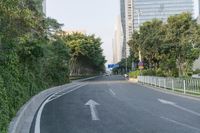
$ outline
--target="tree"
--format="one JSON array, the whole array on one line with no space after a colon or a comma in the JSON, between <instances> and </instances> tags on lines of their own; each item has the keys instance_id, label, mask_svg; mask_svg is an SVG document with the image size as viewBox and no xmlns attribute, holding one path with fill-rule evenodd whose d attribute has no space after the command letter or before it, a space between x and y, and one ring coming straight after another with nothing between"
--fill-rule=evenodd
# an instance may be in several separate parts
<instances>
[{"instance_id":1,"label":"tree","mask_svg":"<svg viewBox=\"0 0 200 133\"><path fill-rule=\"evenodd\" d=\"M66 45L71 49L70 56L71 54L70 65L71 75L82 75L87 74L98 73L102 71L104 71L105 58L103 55L103 51L101 47L101 39L99 38L95 38L95 36L93 35L86 35L78 33L73 33L75 34L64 36L64 41L65 39Z\"/></svg>"},{"instance_id":2,"label":"tree","mask_svg":"<svg viewBox=\"0 0 200 133\"><path fill-rule=\"evenodd\" d=\"M197 24L196 20L194 20L192 19L192 15L188 13L182 13L182 14L169 17L169 18L166 25L165 24L166 34L165 39L165 43L173 47L173 49L171 49L171 53L175 54L173 55L176 59L176 65L179 71L179 76L183 76L187 75L188 72L191 71L192 66L195 59L196 60L199 56L199 49L194 47L198 47L196 46L199 45L198 39L196 38L197 34L198 36L200 35L197 31L199 30L199 26Z\"/></svg>"},{"instance_id":3,"label":"tree","mask_svg":"<svg viewBox=\"0 0 200 133\"><path fill-rule=\"evenodd\" d=\"M67 47L61 38L56 35L51 35L55 32L61 29L60 24L58 24L56 20L44 17L43 14L39 13L36 6L34 2L32 3L28 0L1 0L0 3L0 117L0 132L5 133L8 125L11 120L22 105L34 95L47 88L57 85L61 85L69 82L69 70L68 66L69 62L69 47Z\"/></svg>"},{"instance_id":4,"label":"tree","mask_svg":"<svg viewBox=\"0 0 200 133\"><path fill-rule=\"evenodd\" d=\"M155 19L145 23L140 27L140 31L134 31L132 38L129 42L130 47L133 54L135 58L138 58L138 53L140 49L142 56L147 68L162 71L168 76L177 76L177 72L179 76L187 76L192 69L193 62L199 57L200 47L200 27L195 20L192 19L192 15L188 13L182 13L182 14L169 17L166 24L161 21Z\"/></svg>"}]
</instances>

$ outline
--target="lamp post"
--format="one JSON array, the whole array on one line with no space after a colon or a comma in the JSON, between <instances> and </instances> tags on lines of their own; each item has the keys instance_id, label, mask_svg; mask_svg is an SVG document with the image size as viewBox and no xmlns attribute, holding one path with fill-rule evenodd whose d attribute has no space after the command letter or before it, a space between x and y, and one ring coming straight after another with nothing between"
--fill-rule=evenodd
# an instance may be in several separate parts
<instances>
[{"instance_id":1,"label":"lamp post","mask_svg":"<svg viewBox=\"0 0 200 133\"><path fill-rule=\"evenodd\" d=\"M139 9L137 10L136 11L138 23L138 30L140 33L139 29L140 31L140 16L142 13L143 12ZM142 60L141 51L139 49L139 61L142 62Z\"/></svg>"}]
</instances>

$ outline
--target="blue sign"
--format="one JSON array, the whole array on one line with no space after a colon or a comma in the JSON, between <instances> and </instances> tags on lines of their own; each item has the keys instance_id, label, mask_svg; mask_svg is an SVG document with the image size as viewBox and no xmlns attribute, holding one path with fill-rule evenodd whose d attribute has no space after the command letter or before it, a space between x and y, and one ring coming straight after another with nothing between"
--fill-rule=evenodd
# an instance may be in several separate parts
<instances>
[{"instance_id":1,"label":"blue sign","mask_svg":"<svg viewBox=\"0 0 200 133\"><path fill-rule=\"evenodd\" d=\"M110 64L109 63L108 68L113 69L114 68L118 68L119 66L119 64Z\"/></svg>"},{"instance_id":2,"label":"blue sign","mask_svg":"<svg viewBox=\"0 0 200 133\"><path fill-rule=\"evenodd\" d=\"M115 64L113 68L118 68L119 66L119 64Z\"/></svg>"}]
</instances>

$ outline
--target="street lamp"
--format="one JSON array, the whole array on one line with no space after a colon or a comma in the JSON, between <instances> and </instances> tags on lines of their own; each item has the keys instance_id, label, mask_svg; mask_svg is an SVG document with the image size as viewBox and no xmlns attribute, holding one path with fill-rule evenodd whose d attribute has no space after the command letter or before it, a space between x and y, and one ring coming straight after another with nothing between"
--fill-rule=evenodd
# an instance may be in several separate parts
<instances>
[{"instance_id":1,"label":"street lamp","mask_svg":"<svg viewBox=\"0 0 200 133\"><path fill-rule=\"evenodd\" d=\"M136 10L136 11L138 23L138 32L141 32L139 31L140 29L140 16L142 13L143 12L139 9ZM141 51L139 49L139 61L142 62L142 60Z\"/></svg>"}]
</instances>

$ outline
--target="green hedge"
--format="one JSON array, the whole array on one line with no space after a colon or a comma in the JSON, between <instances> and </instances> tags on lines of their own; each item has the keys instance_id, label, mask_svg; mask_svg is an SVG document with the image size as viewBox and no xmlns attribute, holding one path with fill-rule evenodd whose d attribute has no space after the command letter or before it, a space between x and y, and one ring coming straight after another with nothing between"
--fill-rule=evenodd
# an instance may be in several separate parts
<instances>
[{"instance_id":1,"label":"green hedge","mask_svg":"<svg viewBox=\"0 0 200 133\"><path fill-rule=\"evenodd\" d=\"M145 76L156 76L165 77L166 76L163 71L158 69L159 70L146 69L148 70L142 70L142 75Z\"/></svg>"},{"instance_id":2,"label":"green hedge","mask_svg":"<svg viewBox=\"0 0 200 133\"><path fill-rule=\"evenodd\" d=\"M129 74L129 78L136 78L140 75L140 71L138 70L136 71L130 72Z\"/></svg>"},{"instance_id":3,"label":"green hedge","mask_svg":"<svg viewBox=\"0 0 200 133\"><path fill-rule=\"evenodd\" d=\"M141 70L143 71L137 70L129 73L129 77L132 78L137 78L140 74L144 76L161 76L162 77L166 75L162 72L164 71L158 70L146 69L148 70Z\"/></svg>"}]
</instances>

